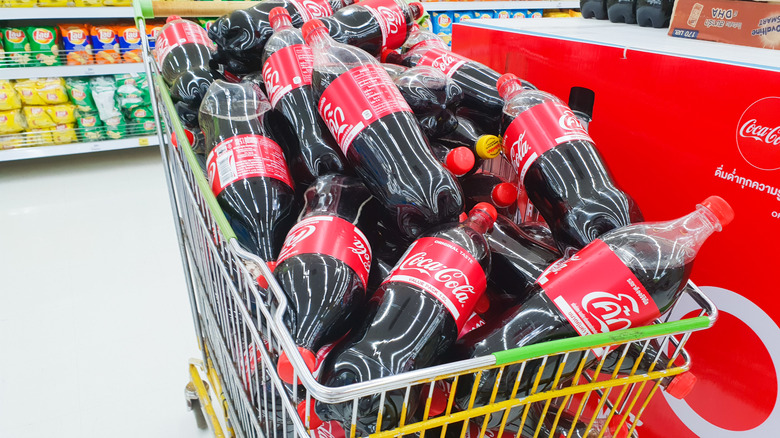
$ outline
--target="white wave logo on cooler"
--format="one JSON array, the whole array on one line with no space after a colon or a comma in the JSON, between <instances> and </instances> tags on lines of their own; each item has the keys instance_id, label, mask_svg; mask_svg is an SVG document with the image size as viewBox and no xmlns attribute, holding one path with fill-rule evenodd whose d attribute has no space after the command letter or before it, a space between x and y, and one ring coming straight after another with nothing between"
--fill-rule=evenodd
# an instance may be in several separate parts
<instances>
[{"instance_id":1,"label":"white wave logo on cooler","mask_svg":"<svg viewBox=\"0 0 780 438\"><path fill-rule=\"evenodd\" d=\"M462 304L466 303L475 292L474 286L470 285L466 274L461 270L455 268L451 268L430 258L426 258L427 252L420 252L410 256L399 266L399 270L414 270L430 277L443 284L446 289L450 290L457 300Z\"/></svg>"},{"instance_id":2,"label":"white wave logo on cooler","mask_svg":"<svg viewBox=\"0 0 780 438\"><path fill-rule=\"evenodd\" d=\"M282 260L289 256L289 255L300 243L313 234L316 230L316 226L312 224L294 228L290 233L285 240L284 245L277 259Z\"/></svg>"},{"instance_id":3,"label":"white wave logo on cooler","mask_svg":"<svg viewBox=\"0 0 780 438\"><path fill-rule=\"evenodd\" d=\"M598 291L587 294L581 301L582 308L600 324L600 332L605 333L613 331L627 329L632 326L632 321L629 319L631 315L639 313L639 306L637 302L633 297L623 294L616 295L611 293Z\"/></svg>"},{"instance_id":4,"label":"white wave logo on cooler","mask_svg":"<svg viewBox=\"0 0 780 438\"><path fill-rule=\"evenodd\" d=\"M740 137L747 138L751 138L765 143L774 146L780 145L780 126L771 127L769 126L764 126L758 123L757 119L750 119L742 125L739 131Z\"/></svg>"}]
</instances>

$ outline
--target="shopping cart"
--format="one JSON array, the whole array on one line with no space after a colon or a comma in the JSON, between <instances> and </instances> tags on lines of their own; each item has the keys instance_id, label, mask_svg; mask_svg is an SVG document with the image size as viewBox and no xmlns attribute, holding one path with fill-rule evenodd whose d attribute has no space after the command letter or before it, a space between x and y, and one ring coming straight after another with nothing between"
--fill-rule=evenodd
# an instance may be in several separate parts
<instances>
[{"instance_id":1,"label":"shopping cart","mask_svg":"<svg viewBox=\"0 0 780 438\"><path fill-rule=\"evenodd\" d=\"M407 435L473 438L487 436L562 436L636 436L636 425L654 394L673 377L689 370L691 361L684 348L692 332L712 327L717 318L717 308L692 282L685 289L698 310L691 317L676 321L659 320L651 326L544 343L337 388L322 386L309 371L282 321L288 301L263 261L242 249L211 191L201 166L177 117L169 93L153 61L146 36L145 19L153 18L154 3L135 1L136 19L144 44L144 62L153 87L153 103L159 107L158 132L185 273L196 334L203 357L190 363L192 381L188 387L191 399L199 401L217 436L262 437L328 437L369 435L376 438ZM351 413L352 423L344 430L331 423L314 428L313 402L337 404ZM166 2L166 12L186 16L215 14L214 3ZM294 367L293 385L285 385L277 374L275 360L284 351ZM612 372L603 371L607 350L620 357ZM633 360L634 365L620 374L621 365ZM209 5L211 13L200 13L199 5ZM257 278L267 278L267 288L260 287Z\"/></svg>"}]
</instances>

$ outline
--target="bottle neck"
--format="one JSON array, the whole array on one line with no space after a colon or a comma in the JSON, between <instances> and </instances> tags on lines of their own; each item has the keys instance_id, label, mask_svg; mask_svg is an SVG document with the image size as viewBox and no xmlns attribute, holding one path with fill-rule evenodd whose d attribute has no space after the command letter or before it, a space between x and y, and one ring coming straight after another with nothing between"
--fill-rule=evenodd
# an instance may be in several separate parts
<instances>
[{"instance_id":1,"label":"bottle neck","mask_svg":"<svg viewBox=\"0 0 780 438\"><path fill-rule=\"evenodd\" d=\"M476 210L471 213L469 218L464 223L464 224L480 234L485 234L492 226L494 221L489 214L481 210Z\"/></svg>"},{"instance_id":2,"label":"bottle neck","mask_svg":"<svg viewBox=\"0 0 780 438\"><path fill-rule=\"evenodd\" d=\"M513 99L525 90L522 85L522 81L519 79L514 79L503 84L500 90L498 90L500 95L505 101L509 101Z\"/></svg>"},{"instance_id":3,"label":"bottle neck","mask_svg":"<svg viewBox=\"0 0 780 438\"><path fill-rule=\"evenodd\" d=\"M275 17L271 24L275 32L286 29L293 28L290 16L279 15Z\"/></svg>"},{"instance_id":4,"label":"bottle neck","mask_svg":"<svg viewBox=\"0 0 780 438\"><path fill-rule=\"evenodd\" d=\"M695 211L676 220L670 222L668 227L662 227L655 232L656 235L672 241L674 249L678 252L678 259L686 263L692 262L703 244L713 233L722 229L721 225L715 214L704 206L698 206Z\"/></svg>"},{"instance_id":5,"label":"bottle neck","mask_svg":"<svg viewBox=\"0 0 780 438\"><path fill-rule=\"evenodd\" d=\"M306 43L312 47L327 47L331 45L331 39L328 33L327 28L323 27L319 27L314 29L307 35L306 39Z\"/></svg>"}]
</instances>

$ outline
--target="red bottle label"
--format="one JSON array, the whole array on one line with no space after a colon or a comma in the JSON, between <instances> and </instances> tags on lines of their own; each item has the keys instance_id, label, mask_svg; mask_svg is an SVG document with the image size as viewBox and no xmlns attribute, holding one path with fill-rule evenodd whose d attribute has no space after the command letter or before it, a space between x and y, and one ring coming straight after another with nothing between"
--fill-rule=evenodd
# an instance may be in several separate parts
<instances>
[{"instance_id":1,"label":"red bottle label","mask_svg":"<svg viewBox=\"0 0 780 438\"><path fill-rule=\"evenodd\" d=\"M441 40L437 38L432 38L430 39L424 40L417 43L410 48L408 52L419 50L421 51L425 49L435 49L448 50L448 46Z\"/></svg>"},{"instance_id":2,"label":"red bottle label","mask_svg":"<svg viewBox=\"0 0 780 438\"><path fill-rule=\"evenodd\" d=\"M304 44L297 44L280 49L272 54L265 63L262 70L263 79L271 104L275 108L280 99L292 90L302 86L311 84L313 64L313 56L311 48Z\"/></svg>"},{"instance_id":3,"label":"red bottle label","mask_svg":"<svg viewBox=\"0 0 780 438\"><path fill-rule=\"evenodd\" d=\"M518 115L511 123L504 134L503 141L504 147L517 170L522 183L529 167L540 155L560 144L571 141L580 140L592 142L592 140L577 118L567 106L559 102L551 100L538 105L534 106Z\"/></svg>"},{"instance_id":4,"label":"red bottle label","mask_svg":"<svg viewBox=\"0 0 780 438\"><path fill-rule=\"evenodd\" d=\"M460 331L458 335L458 339L462 338L463 336L471 331L476 329L486 324L486 322L480 315L476 313L472 313L471 315L465 323L463 327Z\"/></svg>"},{"instance_id":5,"label":"red bottle label","mask_svg":"<svg viewBox=\"0 0 780 438\"><path fill-rule=\"evenodd\" d=\"M320 114L337 141L342 151L346 154L352 142L366 127L380 118L396 112L406 111L411 112L410 108L399 91L383 68L378 65L371 64L354 68L342 74L327 87L320 98L318 108Z\"/></svg>"},{"instance_id":6,"label":"red bottle label","mask_svg":"<svg viewBox=\"0 0 780 438\"><path fill-rule=\"evenodd\" d=\"M325 0L289 0L294 6L299 13L304 22L309 21L313 19L331 16L334 12L329 1Z\"/></svg>"},{"instance_id":7,"label":"red bottle label","mask_svg":"<svg viewBox=\"0 0 780 438\"><path fill-rule=\"evenodd\" d=\"M166 25L159 34L156 41L154 55L158 65L161 67L162 62L169 53L175 48L185 44L192 43L204 45L213 48L215 48L204 29L196 23L185 20L180 20Z\"/></svg>"},{"instance_id":8,"label":"red bottle label","mask_svg":"<svg viewBox=\"0 0 780 438\"><path fill-rule=\"evenodd\" d=\"M660 315L659 309L649 293L631 271L603 241L597 239L568 259L562 259L552 265L538 278L537 282L555 305L580 335L611 332L649 324ZM594 349L600 355L599 349Z\"/></svg>"},{"instance_id":9,"label":"red bottle label","mask_svg":"<svg viewBox=\"0 0 780 438\"><path fill-rule=\"evenodd\" d=\"M409 249L384 282L401 282L413 285L429 293L444 304L455 320L459 334L467 321L471 316L474 308L486 288L486 276L478 261L465 249L449 241L439 238L425 237L417 240Z\"/></svg>"},{"instance_id":10,"label":"red bottle label","mask_svg":"<svg viewBox=\"0 0 780 438\"><path fill-rule=\"evenodd\" d=\"M383 39L382 44L383 48L391 49L395 49L402 46L406 39L407 35L407 24L403 9L393 0L365 0L357 4L364 7L375 17L381 29Z\"/></svg>"},{"instance_id":11,"label":"red bottle label","mask_svg":"<svg viewBox=\"0 0 780 438\"><path fill-rule=\"evenodd\" d=\"M468 58L463 57L448 50L440 48L433 48L424 52L417 65L430 66L444 73L447 77L451 77L461 66L470 61Z\"/></svg>"},{"instance_id":12,"label":"red bottle label","mask_svg":"<svg viewBox=\"0 0 780 438\"><path fill-rule=\"evenodd\" d=\"M354 270L365 287L367 283L372 256L370 244L363 233L351 223L343 219L332 216L313 216L298 223L291 229L286 238L278 258L278 264L291 257L303 254L325 254L333 257L345 263Z\"/></svg>"},{"instance_id":13,"label":"red bottle label","mask_svg":"<svg viewBox=\"0 0 780 438\"><path fill-rule=\"evenodd\" d=\"M215 196L219 194L229 185L236 181L252 177L267 177L276 179L292 187L293 183L288 170L282 149L272 140L266 137L255 135L247 134L233 137L221 142L210 152L207 162L208 175L212 190Z\"/></svg>"}]
</instances>

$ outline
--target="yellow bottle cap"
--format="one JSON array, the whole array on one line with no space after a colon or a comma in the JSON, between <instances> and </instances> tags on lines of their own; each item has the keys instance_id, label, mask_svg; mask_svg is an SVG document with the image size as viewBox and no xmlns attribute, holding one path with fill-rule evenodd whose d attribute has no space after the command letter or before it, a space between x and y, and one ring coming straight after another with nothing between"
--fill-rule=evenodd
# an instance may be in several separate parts
<instances>
[{"instance_id":1,"label":"yellow bottle cap","mask_svg":"<svg viewBox=\"0 0 780 438\"><path fill-rule=\"evenodd\" d=\"M500 138L494 135L483 135L476 141L475 150L478 156L483 159L492 159L499 155L501 148L501 143Z\"/></svg>"}]
</instances>

